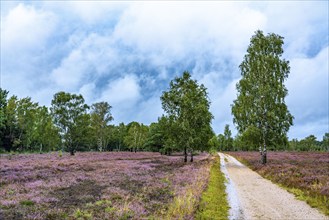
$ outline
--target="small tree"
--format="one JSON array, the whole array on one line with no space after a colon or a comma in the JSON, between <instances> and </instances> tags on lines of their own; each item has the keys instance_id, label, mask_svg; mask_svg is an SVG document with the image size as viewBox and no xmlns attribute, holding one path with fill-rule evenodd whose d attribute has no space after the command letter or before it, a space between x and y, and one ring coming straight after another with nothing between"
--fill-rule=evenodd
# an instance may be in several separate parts
<instances>
[{"instance_id":1,"label":"small tree","mask_svg":"<svg viewBox=\"0 0 329 220\"><path fill-rule=\"evenodd\" d=\"M7 100L7 96L9 92L6 90L2 90L4 89L0 88L0 149L3 148L4 148L5 135L6 125L6 114Z\"/></svg>"},{"instance_id":2,"label":"small tree","mask_svg":"<svg viewBox=\"0 0 329 220\"><path fill-rule=\"evenodd\" d=\"M78 146L81 141L82 136L85 136L80 132L83 128L79 128L78 125L85 124L83 120L86 120L86 116L84 116L86 112L89 107L84 103L84 99L82 95L79 95L62 92L59 92L55 94L53 99L51 103L51 112L54 118L54 122L60 130L60 132L64 146L68 149L71 155L74 155L74 152ZM77 129L81 129L80 131Z\"/></svg>"},{"instance_id":3,"label":"small tree","mask_svg":"<svg viewBox=\"0 0 329 220\"><path fill-rule=\"evenodd\" d=\"M151 123L149 127L149 131L145 142L144 146L143 146L145 150L155 152L159 152L163 149L164 143L164 132L163 132L159 123Z\"/></svg>"},{"instance_id":4,"label":"small tree","mask_svg":"<svg viewBox=\"0 0 329 220\"><path fill-rule=\"evenodd\" d=\"M213 117L209 110L210 103L206 89L203 84L198 85L197 81L191 79L191 75L187 72L184 72L182 77L178 77L171 81L169 91L163 92L163 95L161 96L162 106L167 115L168 120L174 128L177 128L177 132L169 138L184 151L184 161L187 162L187 151L191 151L191 163L193 160L193 151L202 149L203 151L205 146L208 146L208 142L213 134L210 123ZM179 139L176 138L178 135Z\"/></svg>"},{"instance_id":5,"label":"small tree","mask_svg":"<svg viewBox=\"0 0 329 220\"><path fill-rule=\"evenodd\" d=\"M5 109L7 105L7 96L9 92L6 90L2 90L4 89L0 88L0 132L5 126Z\"/></svg>"},{"instance_id":6,"label":"small tree","mask_svg":"<svg viewBox=\"0 0 329 220\"><path fill-rule=\"evenodd\" d=\"M60 137L58 128L54 125L52 117L49 112L47 107L43 106L37 109L35 120L36 128L36 143L35 143L39 149L40 152L45 151L57 150L60 145Z\"/></svg>"},{"instance_id":7,"label":"small tree","mask_svg":"<svg viewBox=\"0 0 329 220\"><path fill-rule=\"evenodd\" d=\"M283 37L272 33L265 36L262 31L256 31L255 35L251 38L251 42L243 61L240 66L242 78L237 84L238 97L233 103L232 108L233 120L239 132L244 133L249 126L257 127L262 132L260 147L262 164L265 164L267 156L266 149L267 145L275 145L275 142L281 142L292 124L293 118L288 109L285 103L285 98L288 93L284 83L288 76L290 68L289 62L281 58L283 51Z\"/></svg>"},{"instance_id":8,"label":"small tree","mask_svg":"<svg viewBox=\"0 0 329 220\"><path fill-rule=\"evenodd\" d=\"M138 149L139 151L143 147L147 140L148 131L149 131L147 126L140 124L137 122L132 122L128 125L128 129L127 134L124 139L124 143L128 146L131 151L137 152Z\"/></svg>"},{"instance_id":9,"label":"small tree","mask_svg":"<svg viewBox=\"0 0 329 220\"><path fill-rule=\"evenodd\" d=\"M19 135L21 132L18 125L17 114L17 104L18 100L17 96L12 95L9 99L8 98L7 105L4 110L5 114L5 122L2 139L3 144L6 151L16 151L20 143Z\"/></svg>"},{"instance_id":10,"label":"small tree","mask_svg":"<svg viewBox=\"0 0 329 220\"><path fill-rule=\"evenodd\" d=\"M322 144L323 150L325 151L329 151L329 133L325 133L323 137Z\"/></svg>"},{"instance_id":11,"label":"small tree","mask_svg":"<svg viewBox=\"0 0 329 220\"><path fill-rule=\"evenodd\" d=\"M36 126L36 121L38 106L39 108L38 103L36 103L32 102L30 97L26 97L28 98L23 98L19 100L18 99L16 113L17 122L20 132L18 138L20 142L21 147L19 148L26 150L33 150L31 145L37 134L36 131L37 131Z\"/></svg>"},{"instance_id":12,"label":"small tree","mask_svg":"<svg viewBox=\"0 0 329 220\"><path fill-rule=\"evenodd\" d=\"M99 151L103 151L107 146L109 141L109 133L110 129L109 124L113 119L112 115L110 111L112 107L106 102L98 102L100 103L96 103L91 106L92 111L91 114L91 120L93 131L93 135L95 138L97 142L97 146Z\"/></svg>"},{"instance_id":13,"label":"small tree","mask_svg":"<svg viewBox=\"0 0 329 220\"><path fill-rule=\"evenodd\" d=\"M214 151L218 151L220 147L220 144L217 136L215 134L209 141L208 143L210 147L211 150Z\"/></svg>"},{"instance_id":14,"label":"small tree","mask_svg":"<svg viewBox=\"0 0 329 220\"><path fill-rule=\"evenodd\" d=\"M223 134L219 134L217 137L219 142L219 150L222 151L226 150L224 146L225 142L225 138Z\"/></svg>"},{"instance_id":15,"label":"small tree","mask_svg":"<svg viewBox=\"0 0 329 220\"><path fill-rule=\"evenodd\" d=\"M224 149L227 150L233 150L233 138L231 136L232 134L228 124L226 124L224 130Z\"/></svg>"}]
</instances>

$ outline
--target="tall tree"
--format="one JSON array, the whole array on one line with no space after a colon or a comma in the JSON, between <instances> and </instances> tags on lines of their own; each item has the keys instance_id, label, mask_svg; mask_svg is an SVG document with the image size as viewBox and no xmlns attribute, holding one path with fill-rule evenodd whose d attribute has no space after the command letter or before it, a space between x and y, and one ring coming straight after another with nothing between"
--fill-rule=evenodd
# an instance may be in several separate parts
<instances>
[{"instance_id":1,"label":"tall tree","mask_svg":"<svg viewBox=\"0 0 329 220\"><path fill-rule=\"evenodd\" d=\"M262 133L260 129L252 125L251 125L241 134L240 138L242 146L242 150L257 150L259 147L259 143L261 142L262 138Z\"/></svg>"},{"instance_id":2,"label":"tall tree","mask_svg":"<svg viewBox=\"0 0 329 220\"><path fill-rule=\"evenodd\" d=\"M3 145L4 140L6 124L6 117L5 110L7 106L7 96L9 92L6 90L2 90L4 89L0 88L0 149L5 147Z\"/></svg>"},{"instance_id":3,"label":"tall tree","mask_svg":"<svg viewBox=\"0 0 329 220\"><path fill-rule=\"evenodd\" d=\"M222 151L226 150L224 146L225 142L225 136L222 134L218 134L217 139L218 137L219 145L219 150Z\"/></svg>"},{"instance_id":4,"label":"tall tree","mask_svg":"<svg viewBox=\"0 0 329 220\"><path fill-rule=\"evenodd\" d=\"M35 127L36 133L35 147L38 147L40 152L44 151L59 150L60 144L60 139L59 132L58 128L54 125L52 117L49 112L47 107L43 106L37 109L35 120L36 128Z\"/></svg>"},{"instance_id":5,"label":"tall tree","mask_svg":"<svg viewBox=\"0 0 329 220\"><path fill-rule=\"evenodd\" d=\"M323 150L325 151L329 151L329 133L325 133L323 137L322 144Z\"/></svg>"},{"instance_id":6,"label":"tall tree","mask_svg":"<svg viewBox=\"0 0 329 220\"><path fill-rule=\"evenodd\" d=\"M148 127L142 124L140 124L137 122L132 122L127 126L128 128L127 134L124 139L124 143L129 147L129 149L135 152L143 147L147 140L148 130L149 132Z\"/></svg>"},{"instance_id":7,"label":"tall tree","mask_svg":"<svg viewBox=\"0 0 329 220\"><path fill-rule=\"evenodd\" d=\"M267 154L266 149L267 145L275 145L275 141L282 141L292 124L293 118L288 109L285 103L285 98L288 93L284 83L288 76L290 69L289 62L281 58L283 51L283 37L273 33L271 33L266 36L259 29L252 38L243 61L239 67L242 75L242 79L237 84L238 97L234 102L232 106L232 113L234 117L233 121L236 125L239 132L242 133L250 126L254 126L260 129L262 133L261 154L262 163L266 163Z\"/></svg>"},{"instance_id":8,"label":"tall tree","mask_svg":"<svg viewBox=\"0 0 329 220\"><path fill-rule=\"evenodd\" d=\"M159 153L163 153L167 155L171 155L172 152L182 150L182 145L180 145L180 130L179 125L175 120L173 116L163 116L158 119L158 123L163 136L163 147ZM185 157L187 161L187 154L185 154Z\"/></svg>"},{"instance_id":9,"label":"tall tree","mask_svg":"<svg viewBox=\"0 0 329 220\"><path fill-rule=\"evenodd\" d=\"M112 143L116 150L117 151L125 150L124 149L124 140L127 133L127 127L124 123L120 123L118 126L114 126L112 129L112 135L110 139L111 141L112 139Z\"/></svg>"},{"instance_id":10,"label":"tall tree","mask_svg":"<svg viewBox=\"0 0 329 220\"><path fill-rule=\"evenodd\" d=\"M320 145L318 148L317 143L317 139L314 135L310 135L304 138L305 139L300 140L299 144L299 146L300 144L299 149L303 151L311 151L320 150Z\"/></svg>"},{"instance_id":11,"label":"tall tree","mask_svg":"<svg viewBox=\"0 0 329 220\"><path fill-rule=\"evenodd\" d=\"M19 129L16 112L17 112L17 104L18 100L17 96L12 95L9 99L8 98L7 105L4 110L5 114L5 127L3 133L3 137L2 141L5 149L7 151L13 151L17 150L19 143L20 145L19 136L20 131Z\"/></svg>"},{"instance_id":12,"label":"tall tree","mask_svg":"<svg viewBox=\"0 0 329 220\"><path fill-rule=\"evenodd\" d=\"M6 90L2 90L4 89L0 88L0 128L1 130L4 126L5 128L5 109L7 105L7 96L9 92Z\"/></svg>"},{"instance_id":13,"label":"tall tree","mask_svg":"<svg viewBox=\"0 0 329 220\"><path fill-rule=\"evenodd\" d=\"M38 103L32 102L31 98L30 97L26 97L19 100L18 99L16 113L17 122L20 132L17 140L19 140L19 145L22 147L20 148L26 150L30 151L33 150L31 145L32 143L36 138L37 133L36 126L36 122L37 110L39 106Z\"/></svg>"},{"instance_id":14,"label":"tall tree","mask_svg":"<svg viewBox=\"0 0 329 220\"><path fill-rule=\"evenodd\" d=\"M164 145L164 133L160 124L158 123L151 123L149 127L149 131L147 137L144 147L144 148L146 151L159 152L163 149Z\"/></svg>"},{"instance_id":15,"label":"tall tree","mask_svg":"<svg viewBox=\"0 0 329 220\"><path fill-rule=\"evenodd\" d=\"M228 124L226 124L224 130L224 149L227 150L234 150L232 149L233 145L233 139L231 135L232 135L232 133L230 129Z\"/></svg>"},{"instance_id":16,"label":"tall tree","mask_svg":"<svg viewBox=\"0 0 329 220\"><path fill-rule=\"evenodd\" d=\"M93 131L94 136L97 142L97 146L99 151L103 151L107 146L109 141L109 133L110 131L109 122L113 120L113 119L112 115L110 111L112 107L106 102L98 102L100 103L96 103L91 106L91 119Z\"/></svg>"},{"instance_id":17,"label":"tall tree","mask_svg":"<svg viewBox=\"0 0 329 220\"><path fill-rule=\"evenodd\" d=\"M77 131L77 126L83 122L80 122L86 119L85 115L87 110L89 107L84 103L84 99L82 95L79 95L62 92L59 92L55 94L53 99L51 103L51 112L53 116L55 124L57 125L60 130L60 132L64 146L68 149L71 155L74 155L74 152L78 146L80 141L79 140L83 134Z\"/></svg>"},{"instance_id":18,"label":"tall tree","mask_svg":"<svg viewBox=\"0 0 329 220\"><path fill-rule=\"evenodd\" d=\"M212 151L218 151L220 148L220 143L217 136L215 134L209 141L208 143Z\"/></svg>"},{"instance_id":19,"label":"tall tree","mask_svg":"<svg viewBox=\"0 0 329 220\"><path fill-rule=\"evenodd\" d=\"M180 139L173 138L178 146L183 147L185 157L183 161L187 162L187 151L191 151L191 161L193 161L193 151L201 149L205 146L208 146L208 142L211 138L213 134L210 123L213 117L209 110L210 103L206 89L203 84L199 85L196 80L192 80L191 76L188 72L184 72L182 77L177 77L171 81L169 91L164 91L161 97L162 106L167 115L168 119L174 123L177 128L177 134Z\"/></svg>"}]
</instances>

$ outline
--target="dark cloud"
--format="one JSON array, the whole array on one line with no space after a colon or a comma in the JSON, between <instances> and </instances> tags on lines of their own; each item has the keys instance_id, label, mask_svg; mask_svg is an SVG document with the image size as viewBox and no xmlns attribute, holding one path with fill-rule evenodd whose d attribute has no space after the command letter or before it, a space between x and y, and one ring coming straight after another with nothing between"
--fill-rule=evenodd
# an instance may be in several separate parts
<instances>
[{"instance_id":1,"label":"dark cloud","mask_svg":"<svg viewBox=\"0 0 329 220\"><path fill-rule=\"evenodd\" d=\"M238 67L246 51L250 38L256 29L277 33L285 37L285 57L291 61L291 77L287 83L290 94L287 100L288 107L295 116L295 125L289 134L291 138L295 137L302 138L305 134L301 129L308 125L308 132L320 137L327 131L323 123L328 122L328 93L322 92L328 88L328 46L328 2L309 2L305 3L283 2L162 2L156 3L150 2L124 3L76 1L58 3L54 2L1 2L1 86L20 97L29 96L42 104L49 105L54 93L60 90L83 94L89 104L102 100L108 101L113 107L113 114L117 123L123 121L127 123L134 120L149 124L162 114L160 98L163 90L168 88L170 80L187 70L199 81L207 87L212 104L211 109L215 117L213 125L216 132L223 132L224 125L228 123L233 128L230 106L236 97L235 85L240 76ZM312 91L304 95L304 88ZM306 84L300 83L305 79Z\"/></svg>"}]
</instances>

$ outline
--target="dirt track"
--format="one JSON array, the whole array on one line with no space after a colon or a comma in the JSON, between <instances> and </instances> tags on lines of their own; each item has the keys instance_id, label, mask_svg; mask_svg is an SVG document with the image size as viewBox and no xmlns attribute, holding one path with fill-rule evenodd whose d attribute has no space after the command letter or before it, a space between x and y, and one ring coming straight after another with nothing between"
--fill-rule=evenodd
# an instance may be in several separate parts
<instances>
[{"instance_id":1,"label":"dirt track","mask_svg":"<svg viewBox=\"0 0 329 220\"><path fill-rule=\"evenodd\" d=\"M304 202L296 199L293 195L269 181L261 177L260 175L243 165L230 155L220 153L222 171L226 174L228 181L227 186L228 196L231 208L230 219L259 219L263 220L268 219L289 220L296 219L300 220L305 219L325 219L329 220L329 217L324 215Z\"/></svg>"}]
</instances>

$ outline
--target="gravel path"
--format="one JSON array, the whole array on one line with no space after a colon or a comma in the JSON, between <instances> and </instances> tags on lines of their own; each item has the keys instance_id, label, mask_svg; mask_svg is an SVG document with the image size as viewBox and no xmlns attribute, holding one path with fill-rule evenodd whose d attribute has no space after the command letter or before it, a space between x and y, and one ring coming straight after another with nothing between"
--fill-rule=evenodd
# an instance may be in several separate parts
<instances>
[{"instance_id":1,"label":"gravel path","mask_svg":"<svg viewBox=\"0 0 329 220\"><path fill-rule=\"evenodd\" d=\"M293 195L269 181L261 177L260 175L243 165L233 157L227 154L219 153L221 160L221 167L228 180L227 185L227 189L228 197L231 208L230 219L259 219L263 220L270 219L291 220L296 219L300 220L323 219L329 220L329 218L310 206L304 202L296 199Z\"/></svg>"}]
</instances>

